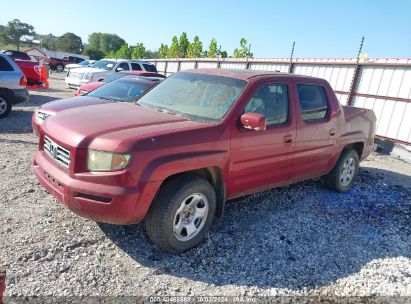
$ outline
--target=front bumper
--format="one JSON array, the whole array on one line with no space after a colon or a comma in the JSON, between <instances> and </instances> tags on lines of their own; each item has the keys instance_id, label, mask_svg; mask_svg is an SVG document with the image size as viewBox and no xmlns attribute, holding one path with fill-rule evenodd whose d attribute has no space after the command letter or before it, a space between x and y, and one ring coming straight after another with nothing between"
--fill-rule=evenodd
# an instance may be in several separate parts
<instances>
[{"instance_id":1,"label":"front bumper","mask_svg":"<svg viewBox=\"0 0 411 304\"><path fill-rule=\"evenodd\" d=\"M67 170L60 167L43 151L39 151L35 153L34 162L34 172L39 182L59 201L75 213L83 217L91 219L95 221L114 224L132 224L140 222L145 216L152 201L159 187L161 182L154 182L140 183L134 187L124 187L121 185L106 183L105 184L77 179L70 176ZM104 182L110 181L110 176L104 176Z\"/></svg>"},{"instance_id":2,"label":"front bumper","mask_svg":"<svg viewBox=\"0 0 411 304\"><path fill-rule=\"evenodd\" d=\"M66 77L65 82L67 86L67 87L77 89L81 86L83 85L91 82L91 79L81 79L67 78Z\"/></svg>"},{"instance_id":3,"label":"front bumper","mask_svg":"<svg viewBox=\"0 0 411 304\"><path fill-rule=\"evenodd\" d=\"M16 104L24 102L28 100L29 98L29 93L27 89L13 89L12 91L14 95L14 100L13 104Z\"/></svg>"}]
</instances>

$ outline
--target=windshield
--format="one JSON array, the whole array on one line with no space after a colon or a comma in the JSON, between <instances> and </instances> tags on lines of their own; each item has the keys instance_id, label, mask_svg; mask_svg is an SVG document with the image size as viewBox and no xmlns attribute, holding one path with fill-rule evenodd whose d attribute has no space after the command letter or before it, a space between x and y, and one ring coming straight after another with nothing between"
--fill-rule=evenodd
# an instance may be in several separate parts
<instances>
[{"instance_id":1,"label":"windshield","mask_svg":"<svg viewBox=\"0 0 411 304\"><path fill-rule=\"evenodd\" d=\"M100 60L96 62L92 65L92 67L97 68L108 70L110 70L114 67L115 63L114 61L106 60Z\"/></svg>"},{"instance_id":2,"label":"windshield","mask_svg":"<svg viewBox=\"0 0 411 304\"><path fill-rule=\"evenodd\" d=\"M179 113L190 118L211 121L218 121L223 118L237 99L247 84L246 81L228 77L186 72L181 72L173 75L162 82L155 88L142 97L138 102L139 104L167 111Z\"/></svg>"},{"instance_id":3,"label":"windshield","mask_svg":"<svg viewBox=\"0 0 411 304\"><path fill-rule=\"evenodd\" d=\"M136 100L138 96L139 96L152 86L152 84L136 80L128 79L120 79L106 84L94 90L87 94L87 96L91 96L99 98L123 102L130 102Z\"/></svg>"},{"instance_id":4,"label":"windshield","mask_svg":"<svg viewBox=\"0 0 411 304\"><path fill-rule=\"evenodd\" d=\"M82 66L88 66L89 62L90 61L87 60L83 61L79 63L78 64Z\"/></svg>"}]
</instances>

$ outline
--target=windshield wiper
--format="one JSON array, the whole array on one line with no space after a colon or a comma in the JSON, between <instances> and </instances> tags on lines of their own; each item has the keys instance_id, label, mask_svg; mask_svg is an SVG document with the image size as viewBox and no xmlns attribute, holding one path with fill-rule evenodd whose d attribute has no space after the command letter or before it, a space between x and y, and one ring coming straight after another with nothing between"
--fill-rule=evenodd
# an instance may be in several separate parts
<instances>
[{"instance_id":1,"label":"windshield wiper","mask_svg":"<svg viewBox=\"0 0 411 304\"><path fill-rule=\"evenodd\" d=\"M105 100L114 101L118 102L119 100L120 99L110 98L111 97L98 96L97 98Z\"/></svg>"}]
</instances>

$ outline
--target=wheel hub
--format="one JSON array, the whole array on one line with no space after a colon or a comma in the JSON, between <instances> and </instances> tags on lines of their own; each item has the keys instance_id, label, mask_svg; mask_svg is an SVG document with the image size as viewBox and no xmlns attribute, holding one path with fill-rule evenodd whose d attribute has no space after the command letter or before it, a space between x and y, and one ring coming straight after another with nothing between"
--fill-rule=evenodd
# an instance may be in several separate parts
<instances>
[{"instance_id":1,"label":"wheel hub","mask_svg":"<svg viewBox=\"0 0 411 304\"><path fill-rule=\"evenodd\" d=\"M194 193L184 199L181 203L175 214L173 223L174 225L173 229L174 235L178 240L183 241L187 241L191 239L197 235L203 228L207 218L208 214L209 204L207 198L204 194L200 193Z\"/></svg>"}]
</instances>

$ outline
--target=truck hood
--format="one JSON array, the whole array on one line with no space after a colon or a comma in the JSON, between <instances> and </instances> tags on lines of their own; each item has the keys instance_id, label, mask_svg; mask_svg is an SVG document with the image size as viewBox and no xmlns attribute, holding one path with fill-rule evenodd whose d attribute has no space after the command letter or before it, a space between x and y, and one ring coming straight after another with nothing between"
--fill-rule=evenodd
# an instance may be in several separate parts
<instances>
[{"instance_id":1,"label":"truck hood","mask_svg":"<svg viewBox=\"0 0 411 304\"><path fill-rule=\"evenodd\" d=\"M77 73L83 73L81 74L87 73L91 73L106 72L106 70L97 68L89 67L84 67L82 68L76 68L72 70L76 72Z\"/></svg>"},{"instance_id":2,"label":"truck hood","mask_svg":"<svg viewBox=\"0 0 411 304\"><path fill-rule=\"evenodd\" d=\"M188 120L182 116L161 112L138 105L125 103L110 103L112 104L97 105L67 110L49 118L45 122L42 127L45 133L61 143L72 147L83 148L89 148L121 152L129 152L135 141L150 138L151 140L156 136L188 128L193 129L208 126L208 124Z\"/></svg>"},{"instance_id":3,"label":"truck hood","mask_svg":"<svg viewBox=\"0 0 411 304\"><path fill-rule=\"evenodd\" d=\"M94 97L82 96L77 97L73 97L49 102L41 106L39 109L41 111L52 115L65 110L75 108L83 107L100 104L112 103L116 101L107 100Z\"/></svg>"}]
</instances>

